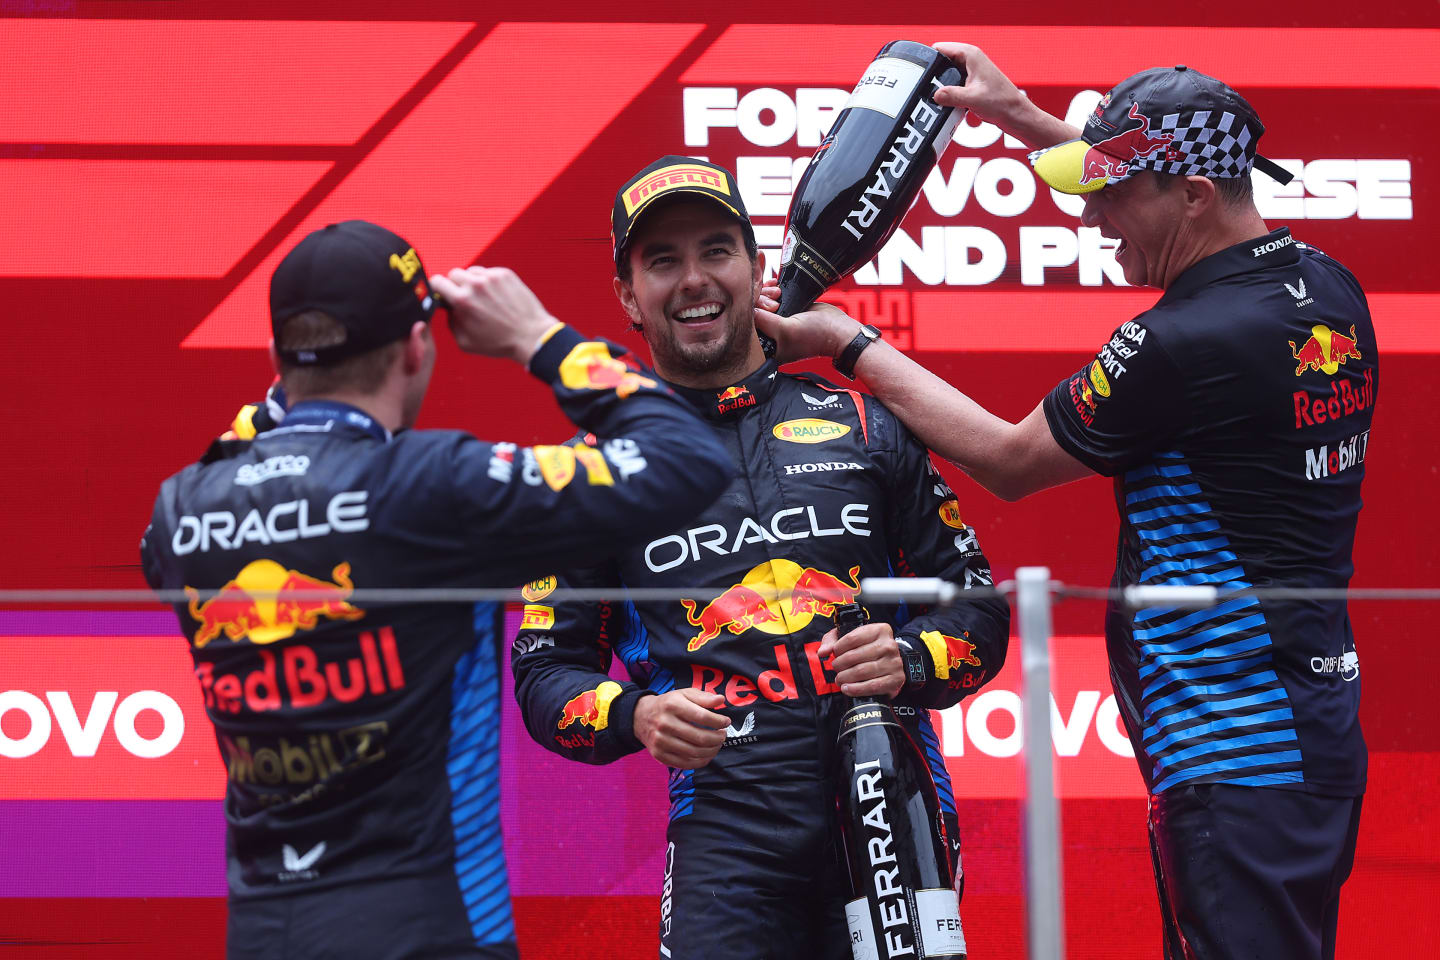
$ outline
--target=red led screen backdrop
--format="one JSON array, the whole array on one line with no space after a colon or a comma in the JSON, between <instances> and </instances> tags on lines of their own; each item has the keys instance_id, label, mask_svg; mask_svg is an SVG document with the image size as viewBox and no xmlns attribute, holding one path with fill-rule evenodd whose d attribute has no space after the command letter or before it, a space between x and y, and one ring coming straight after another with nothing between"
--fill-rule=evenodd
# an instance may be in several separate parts
<instances>
[{"instance_id":1,"label":"red led screen backdrop","mask_svg":"<svg viewBox=\"0 0 1440 960\"><path fill-rule=\"evenodd\" d=\"M664 153L703 156L733 168L768 261L776 262L792 187L868 60L892 38L977 42L1047 111L1077 119L1116 81L1142 68L1180 62L1228 80L1253 102L1268 127L1261 151L1297 174L1290 186L1256 180L1261 214L1349 265L1368 293L1386 368L1369 447L1355 586L1440 584L1435 525L1440 292L1430 254L1439 221L1440 15L1432 8L1368 10L1326 0L1298 9L1231 10L1203 28L1184 10L1079 11L1055 2L962 11L969 23L897 22L854 0L827 5L824 15L743 0L708 12L633 3L285 2L155 4L0 2L0 250L0 294L9 342L0 486L8 548L0 557L0 588L140 588L136 546L160 479L189 462L268 381L266 295L270 271L302 235L354 216L382 222L414 243L432 272L473 263L513 266L561 319L640 348L612 294L608 212L617 185ZM0 946L7 957L221 957L225 913L221 766L183 641L164 610L0 609ZM1124 285L1111 242L1079 224L1077 200L1052 193L1030 173L1023 147L974 117L960 126L901 229L877 258L827 296L999 413L1015 420L1157 294ZM502 807L519 935L526 957L654 957L664 859L664 772L644 754L601 769L566 763L528 740L506 687ZM1341 957L1402 957L1440 935L1431 905L1440 893L1440 730L1431 689L1440 658L1428 627L1440 605L1353 603L1372 768L1357 863L1342 906ZM1068 601L1055 609L1053 739L1064 831L1068 954L1079 959L1156 957L1159 925L1145 841L1143 788L1118 723L1103 656L1100 605ZM938 718L964 827L966 936L977 959L1024 956L1018 655L985 690ZM1066 583L1103 586L1113 570L1115 519L1109 484L1096 478L1007 505L945 468L1001 579L1023 564L1046 564ZM518 369L461 355L446 334L422 424L522 442L557 442L571 431L542 389Z\"/></svg>"}]
</instances>

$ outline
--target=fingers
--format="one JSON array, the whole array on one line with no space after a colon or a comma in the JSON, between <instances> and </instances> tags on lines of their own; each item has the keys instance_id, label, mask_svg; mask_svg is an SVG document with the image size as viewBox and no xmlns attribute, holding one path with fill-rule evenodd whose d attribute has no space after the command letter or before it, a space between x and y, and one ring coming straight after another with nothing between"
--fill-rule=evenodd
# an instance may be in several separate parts
<instances>
[{"instance_id":1,"label":"fingers","mask_svg":"<svg viewBox=\"0 0 1440 960\"><path fill-rule=\"evenodd\" d=\"M836 683L840 685L842 692L850 696L895 695L904 685L904 665L890 625L885 623L871 623L859 627L842 637L832 640L834 630L823 638L818 654L823 658L829 647L834 657L830 667L836 671Z\"/></svg>"},{"instance_id":2,"label":"fingers","mask_svg":"<svg viewBox=\"0 0 1440 960\"><path fill-rule=\"evenodd\" d=\"M447 276L438 274L430 276L430 285L433 292L439 295L448 302L453 303L459 300L463 293L461 286Z\"/></svg>"},{"instance_id":3,"label":"fingers","mask_svg":"<svg viewBox=\"0 0 1440 960\"><path fill-rule=\"evenodd\" d=\"M836 656L832 665L836 672L836 682L844 694L852 696L893 696L903 688L905 678L903 662L887 624L873 624L845 636L836 646L844 651ZM857 646L845 649L845 642L869 627L884 628L880 633L867 634L869 639Z\"/></svg>"},{"instance_id":4,"label":"fingers","mask_svg":"<svg viewBox=\"0 0 1440 960\"><path fill-rule=\"evenodd\" d=\"M902 672L897 674L888 674L881 678L859 683L845 683L841 685L842 692L847 696L858 697L871 696L875 697L892 698L900 692L904 684L904 677Z\"/></svg>"},{"instance_id":5,"label":"fingers","mask_svg":"<svg viewBox=\"0 0 1440 960\"><path fill-rule=\"evenodd\" d=\"M835 652L835 648L838 635L837 631L833 628L822 637L820 646L817 651L817 655L822 662L833 656Z\"/></svg>"},{"instance_id":6,"label":"fingers","mask_svg":"<svg viewBox=\"0 0 1440 960\"><path fill-rule=\"evenodd\" d=\"M978 48L971 44L954 42L938 42L932 45L936 50L962 67L966 66L968 57L979 52Z\"/></svg>"},{"instance_id":7,"label":"fingers","mask_svg":"<svg viewBox=\"0 0 1440 960\"><path fill-rule=\"evenodd\" d=\"M729 723L728 717L716 712L725 705L725 700L719 694L697 690L693 688L684 688L674 692L678 694L674 708L676 715L688 722L697 726L723 730Z\"/></svg>"},{"instance_id":8,"label":"fingers","mask_svg":"<svg viewBox=\"0 0 1440 960\"><path fill-rule=\"evenodd\" d=\"M717 694L686 688L655 697L644 697L637 706L635 725L636 734L655 758L666 765L683 769L696 769L709 763L725 742L729 718L712 710L724 705L724 699Z\"/></svg>"}]
</instances>

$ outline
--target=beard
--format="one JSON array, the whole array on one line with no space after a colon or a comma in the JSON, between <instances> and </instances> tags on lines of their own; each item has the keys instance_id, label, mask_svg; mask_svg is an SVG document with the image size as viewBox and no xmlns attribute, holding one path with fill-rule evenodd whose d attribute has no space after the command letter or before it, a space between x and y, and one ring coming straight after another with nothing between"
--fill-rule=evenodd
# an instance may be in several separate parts
<instances>
[{"instance_id":1,"label":"beard","mask_svg":"<svg viewBox=\"0 0 1440 960\"><path fill-rule=\"evenodd\" d=\"M646 319L643 324L643 334L650 348L656 370L673 379L708 378L716 374L739 370L731 379L737 379L750 371L746 367L750 350L750 339L755 337L753 322L754 299L751 291L746 291L742 301L731 301L725 309L726 325L720 335L702 342L682 342L675 334L680 324L667 316Z\"/></svg>"}]
</instances>

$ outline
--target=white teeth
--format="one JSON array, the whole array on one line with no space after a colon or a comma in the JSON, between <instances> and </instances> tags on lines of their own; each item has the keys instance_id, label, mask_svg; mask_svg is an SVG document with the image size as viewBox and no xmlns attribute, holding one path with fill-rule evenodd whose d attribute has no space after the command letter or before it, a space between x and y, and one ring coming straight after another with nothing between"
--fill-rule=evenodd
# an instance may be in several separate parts
<instances>
[{"instance_id":1,"label":"white teeth","mask_svg":"<svg viewBox=\"0 0 1440 960\"><path fill-rule=\"evenodd\" d=\"M676 315L677 319L685 320L717 315L722 311L722 307L718 304L712 303L689 308L679 311Z\"/></svg>"}]
</instances>

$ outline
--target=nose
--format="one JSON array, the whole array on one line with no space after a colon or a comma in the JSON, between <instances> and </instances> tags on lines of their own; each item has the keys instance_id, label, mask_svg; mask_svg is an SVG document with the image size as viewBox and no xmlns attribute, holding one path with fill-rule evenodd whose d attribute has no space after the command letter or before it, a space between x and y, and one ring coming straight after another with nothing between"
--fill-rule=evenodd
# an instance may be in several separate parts
<instances>
[{"instance_id":1,"label":"nose","mask_svg":"<svg viewBox=\"0 0 1440 960\"><path fill-rule=\"evenodd\" d=\"M1097 227L1105 220L1100 210L1101 202L1099 195L1102 191L1095 191L1084 196L1084 207L1080 218L1082 227Z\"/></svg>"},{"instance_id":2,"label":"nose","mask_svg":"<svg viewBox=\"0 0 1440 960\"><path fill-rule=\"evenodd\" d=\"M699 290L708 284L708 277L703 268L701 258L697 256L688 256L684 261L682 275L680 281L682 289L688 292Z\"/></svg>"}]
</instances>

